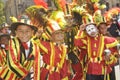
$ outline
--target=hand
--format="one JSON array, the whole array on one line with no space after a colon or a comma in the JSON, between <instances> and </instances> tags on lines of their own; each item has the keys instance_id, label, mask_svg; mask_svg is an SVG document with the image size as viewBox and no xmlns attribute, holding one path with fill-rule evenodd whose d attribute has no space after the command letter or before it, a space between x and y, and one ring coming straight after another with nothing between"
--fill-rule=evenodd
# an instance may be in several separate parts
<instances>
[{"instance_id":1,"label":"hand","mask_svg":"<svg viewBox=\"0 0 120 80\"><path fill-rule=\"evenodd\" d=\"M105 61L110 61L110 55L107 55L104 57Z\"/></svg>"},{"instance_id":2,"label":"hand","mask_svg":"<svg viewBox=\"0 0 120 80\"><path fill-rule=\"evenodd\" d=\"M80 31L86 30L85 29L85 24L81 24L83 25L80 25Z\"/></svg>"}]
</instances>

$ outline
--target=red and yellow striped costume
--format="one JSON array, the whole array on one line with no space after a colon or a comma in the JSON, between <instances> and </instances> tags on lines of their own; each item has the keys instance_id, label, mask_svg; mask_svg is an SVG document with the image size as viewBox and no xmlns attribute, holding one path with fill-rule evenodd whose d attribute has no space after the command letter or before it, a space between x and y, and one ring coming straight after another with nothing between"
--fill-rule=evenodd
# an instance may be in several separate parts
<instances>
[{"instance_id":1,"label":"red and yellow striped costume","mask_svg":"<svg viewBox=\"0 0 120 80\"><path fill-rule=\"evenodd\" d=\"M39 48L36 44L31 41L33 40L29 41L31 42L30 52L28 58L25 57L25 52L24 54L22 50L21 52L21 45L18 39L16 38L12 38L14 39L10 40L10 44L9 47L10 45L9 51L7 57L7 64L9 65L4 66L4 67L0 73L1 78L3 78L5 80L22 80L25 76L26 78L26 76L29 72L32 66L34 69L34 80L40 80L40 52Z\"/></svg>"},{"instance_id":2,"label":"red and yellow striped costume","mask_svg":"<svg viewBox=\"0 0 120 80\"><path fill-rule=\"evenodd\" d=\"M5 50L6 49L0 49L0 67L1 67L5 65L6 65L6 54L7 54ZM0 68L0 69L1 69L2 68Z\"/></svg>"},{"instance_id":3,"label":"red and yellow striped costume","mask_svg":"<svg viewBox=\"0 0 120 80\"><path fill-rule=\"evenodd\" d=\"M43 62L44 62L42 67L41 68L41 80L67 80L66 78L68 69L67 65L66 54L67 51L65 46L61 46L59 47L52 42L49 42L41 41L40 44L41 51L43 52Z\"/></svg>"},{"instance_id":4,"label":"red and yellow striped costume","mask_svg":"<svg viewBox=\"0 0 120 80\"><path fill-rule=\"evenodd\" d=\"M108 48L112 50L113 52L111 55L111 61L109 62L107 62L107 73L110 73L111 71L111 65L115 63L117 60L114 56L114 53L117 51L115 47L118 43L116 39L108 37L105 37L101 35L98 36L94 38L92 36L92 38L87 36L81 39L79 38L80 39L75 39L75 46L77 46L81 48L83 47L86 48L87 54L88 55L87 60L87 73L89 74L100 75L104 75L106 62L105 62L104 58L105 54L104 55L104 50Z\"/></svg>"}]
</instances>

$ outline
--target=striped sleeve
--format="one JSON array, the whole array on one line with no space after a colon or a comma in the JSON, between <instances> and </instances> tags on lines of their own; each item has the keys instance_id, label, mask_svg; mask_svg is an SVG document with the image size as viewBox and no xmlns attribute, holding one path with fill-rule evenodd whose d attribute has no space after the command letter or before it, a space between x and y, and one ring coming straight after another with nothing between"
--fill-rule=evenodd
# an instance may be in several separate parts
<instances>
[{"instance_id":1,"label":"striped sleeve","mask_svg":"<svg viewBox=\"0 0 120 80\"><path fill-rule=\"evenodd\" d=\"M39 55L40 51L40 50L38 46L36 45L34 45L34 52L35 56L34 65L34 80L40 80L40 53Z\"/></svg>"},{"instance_id":2,"label":"striped sleeve","mask_svg":"<svg viewBox=\"0 0 120 80\"><path fill-rule=\"evenodd\" d=\"M118 43L117 39L116 39L112 37L105 37L106 48L111 48L116 47Z\"/></svg>"},{"instance_id":3,"label":"striped sleeve","mask_svg":"<svg viewBox=\"0 0 120 80\"><path fill-rule=\"evenodd\" d=\"M10 46L8 55L8 59L7 59L10 70L14 72L18 77L25 77L28 73L28 71L24 68L26 67L23 67L19 61L17 55L18 57L19 50L16 50L16 47L14 46L18 44L13 44L15 43L11 40L10 41Z\"/></svg>"}]
</instances>

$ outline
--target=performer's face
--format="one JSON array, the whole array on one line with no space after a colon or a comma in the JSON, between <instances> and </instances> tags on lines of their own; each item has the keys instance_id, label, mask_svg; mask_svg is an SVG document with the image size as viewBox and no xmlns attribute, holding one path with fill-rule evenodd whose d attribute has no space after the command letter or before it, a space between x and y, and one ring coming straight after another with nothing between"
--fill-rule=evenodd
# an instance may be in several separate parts
<instances>
[{"instance_id":1,"label":"performer's face","mask_svg":"<svg viewBox=\"0 0 120 80\"><path fill-rule=\"evenodd\" d=\"M102 24L97 28L99 28L99 32L104 35L107 33L107 28L106 24Z\"/></svg>"},{"instance_id":2,"label":"performer's face","mask_svg":"<svg viewBox=\"0 0 120 80\"><path fill-rule=\"evenodd\" d=\"M4 36L0 38L0 44L8 45L9 41L9 37L8 36Z\"/></svg>"},{"instance_id":3,"label":"performer's face","mask_svg":"<svg viewBox=\"0 0 120 80\"><path fill-rule=\"evenodd\" d=\"M26 42L30 40L34 33L34 30L31 30L33 29L26 25L19 25L16 30L16 35L20 40L22 42Z\"/></svg>"},{"instance_id":4,"label":"performer's face","mask_svg":"<svg viewBox=\"0 0 120 80\"><path fill-rule=\"evenodd\" d=\"M52 36L52 40L57 43L59 44L64 42L64 32L60 31L57 31L53 33Z\"/></svg>"},{"instance_id":5,"label":"performer's face","mask_svg":"<svg viewBox=\"0 0 120 80\"><path fill-rule=\"evenodd\" d=\"M88 35L92 37L96 37L97 33L98 35L98 30L95 25L91 24L87 26L86 27L86 31Z\"/></svg>"},{"instance_id":6,"label":"performer's face","mask_svg":"<svg viewBox=\"0 0 120 80\"><path fill-rule=\"evenodd\" d=\"M1 32L7 34L9 29L6 27L2 29Z\"/></svg>"}]
</instances>

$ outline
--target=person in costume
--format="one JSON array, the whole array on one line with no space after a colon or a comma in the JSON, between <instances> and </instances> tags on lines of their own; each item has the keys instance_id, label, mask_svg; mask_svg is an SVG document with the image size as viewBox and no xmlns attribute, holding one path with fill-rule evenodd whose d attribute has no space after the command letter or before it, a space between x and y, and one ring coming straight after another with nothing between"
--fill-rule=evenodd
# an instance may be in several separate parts
<instances>
[{"instance_id":1,"label":"person in costume","mask_svg":"<svg viewBox=\"0 0 120 80\"><path fill-rule=\"evenodd\" d=\"M65 41L67 46L68 46L68 58L70 62L71 70L71 80L77 80L75 79L80 80L81 80L82 76L83 76L82 71L82 69L80 61L78 56L80 52L79 51L75 49L74 44L73 45L75 35L77 34L78 26L79 22L78 24L79 21L75 19L78 17L74 18L71 14L71 17L70 15L66 15L66 17L65 17L67 22L66 31L65 35L66 35Z\"/></svg>"},{"instance_id":2,"label":"person in costume","mask_svg":"<svg viewBox=\"0 0 120 80\"><path fill-rule=\"evenodd\" d=\"M3 23L2 25L1 23L0 32L0 73L5 66L6 68L7 63L6 59L7 61L7 57L9 46L10 34L9 25L7 23ZM2 78L0 79L2 80ZM0 77L1 77L1 76L0 75Z\"/></svg>"},{"instance_id":3,"label":"person in costume","mask_svg":"<svg viewBox=\"0 0 120 80\"><path fill-rule=\"evenodd\" d=\"M9 26L7 23L2 23L0 26L0 33L7 34L9 34L10 33Z\"/></svg>"},{"instance_id":4,"label":"person in costume","mask_svg":"<svg viewBox=\"0 0 120 80\"><path fill-rule=\"evenodd\" d=\"M106 30L108 29L107 24L106 22L101 22L98 26L98 27L100 34L103 34L101 35L112 37L112 35ZM113 65L112 70L112 71L109 76L110 76L110 80L116 80L115 77L115 70Z\"/></svg>"},{"instance_id":5,"label":"person in costume","mask_svg":"<svg viewBox=\"0 0 120 80\"><path fill-rule=\"evenodd\" d=\"M113 37L117 38L118 37L120 36L120 29L118 24L116 20L112 19L111 18L111 22L112 22L109 26L108 30L109 32L112 36Z\"/></svg>"},{"instance_id":6,"label":"person in costume","mask_svg":"<svg viewBox=\"0 0 120 80\"><path fill-rule=\"evenodd\" d=\"M109 37L107 37L100 35L96 26L94 23L89 23L91 24L87 24L85 29L86 35L86 37L82 38L75 39L74 41L74 45L78 47L78 48L82 48L83 47L85 51L86 49L86 58L87 56L86 65L86 80L109 80L108 76L106 75L110 73L112 69L111 70L111 66L113 66L117 61L116 57L115 59L115 54L117 54L117 51L116 46L118 43L118 42L115 38Z\"/></svg>"},{"instance_id":7,"label":"person in costume","mask_svg":"<svg viewBox=\"0 0 120 80\"><path fill-rule=\"evenodd\" d=\"M71 62L71 65L73 72L72 80L82 80L83 78L83 71L82 62L83 58L80 58L80 57L83 52L81 52L81 50L74 46L74 38L77 37L79 36L77 35L82 35L78 37L84 36L83 32L82 27L84 24L82 26L82 20L83 16L82 13L85 12L87 12L82 8L84 7L76 6L72 9L71 14L71 19L69 15L68 18L66 17L68 20L66 20L68 24L67 25L66 27L68 28L66 34L66 39L67 37L66 42L66 43L68 47L68 57ZM78 29L81 28L81 30Z\"/></svg>"},{"instance_id":8,"label":"person in costume","mask_svg":"<svg viewBox=\"0 0 120 80\"><path fill-rule=\"evenodd\" d=\"M7 57L7 64L8 64L5 68L4 67L0 73L2 79L7 80L32 80L30 79L36 80L40 80L40 53L39 46L37 46L37 44L33 42L32 38L37 29L36 27L32 25L32 21L31 23L30 20L27 15L22 15L20 18L19 22L14 22L16 23L11 24L11 30L14 34L15 32L15 37L11 39L10 39L9 43L9 47L8 52L9 50ZM33 72L34 76L31 75Z\"/></svg>"},{"instance_id":9,"label":"person in costume","mask_svg":"<svg viewBox=\"0 0 120 80\"><path fill-rule=\"evenodd\" d=\"M41 73L40 77L41 76L40 80L47 80L45 79L50 80L68 80L68 66L66 57L67 55L67 48L64 43L64 30L61 30L60 26L57 23L56 26L53 26L49 27L51 26L46 27L48 31L49 30L51 32L49 32L51 36L49 43L48 41L44 41L40 40L40 46L43 58L43 64L41 68Z\"/></svg>"},{"instance_id":10,"label":"person in costume","mask_svg":"<svg viewBox=\"0 0 120 80\"><path fill-rule=\"evenodd\" d=\"M108 27L106 22L101 22L98 24L98 28L101 35L102 33L104 36L108 36L111 37L111 34L107 31Z\"/></svg>"},{"instance_id":11,"label":"person in costume","mask_svg":"<svg viewBox=\"0 0 120 80\"><path fill-rule=\"evenodd\" d=\"M35 22L39 22L36 24L40 25L38 26L38 30L35 35L36 36L40 36L36 38L34 38L34 42L38 44L40 48L42 60L41 64L40 68L41 66L41 75L40 80L47 80L45 79L52 80L62 80L66 79L67 80L67 71L66 67L67 69L66 58L66 48L63 43L63 46L62 44L64 40L64 37L63 37L62 38L62 41L61 41L60 42L59 48L57 45L54 44L58 43L61 38L60 39L59 38L58 36L62 34L62 35L63 36L63 33L62 31L61 31L57 33L55 31L55 38L52 35L53 31L58 30L56 29L61 29L61 28L58 23L54 20L50 18L49 19L49 15L51 15L51 13L49 14L48 10L44 9L43 7L41 8L37 8L37 6L36 6L31 7L33 6L30 7L26 9L26 13L31 17L32 17L31 19ZM32 12L36 13L32 15L31 12L32 14L31 10L32 8L36 10ZM41 36L39 33L39 32L42 28L43 32ZM43 37L47 40L43 40L42 38ZM55 40L57 37L59 40L57 40ZM55 42L56 41L58 42Z\"/></svg>"},{"instance_id":12,"label":"person in costume","mask_svg":"<svg viewBox=\"0 0 120 80\"><path fill-rule=\"evenodd\" d=\"M2 71L3 67L5 67L7 64L7 60L6 62L8 53L9 45L10 35L8 34L1 33L0 36L0 73ZM0 78L0 80L2 80L2 78ZM1 77L1 76L0 75L0 77Z\"/></svg>"},{"instance_id":13,"label":"person in costume","mask_svg":"<svg viewBox=\"0 0 120 80\"><path fill-rule=\"evenodd\" d=\"M43 32L41 36L42 39L44 40L48 40L49 42L50 38L51 34L50 36L48 30L46 30L46 27L49 26L57 26L55 25L59 23L52 18L49 18L52 16L53 18L53 16L50 10L47 9L41 6L31 6L29 7L25 10L25 11L32 21L34 25L36 25L38 28L38 33L40 29L41 30L42 28Z\"/></svg>"}]
</instances>

